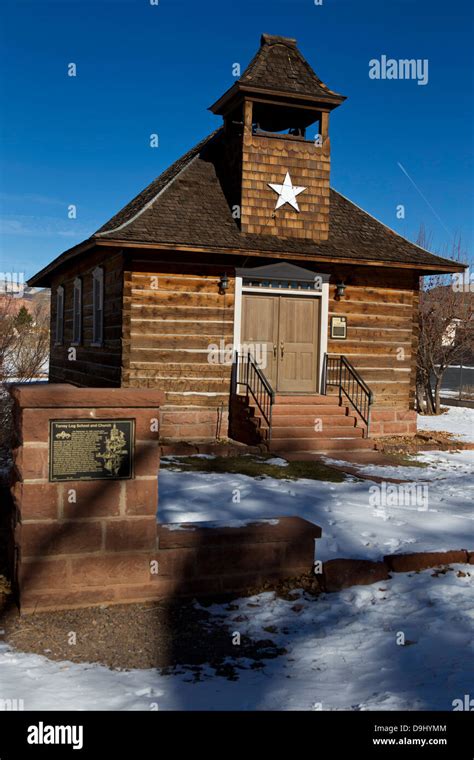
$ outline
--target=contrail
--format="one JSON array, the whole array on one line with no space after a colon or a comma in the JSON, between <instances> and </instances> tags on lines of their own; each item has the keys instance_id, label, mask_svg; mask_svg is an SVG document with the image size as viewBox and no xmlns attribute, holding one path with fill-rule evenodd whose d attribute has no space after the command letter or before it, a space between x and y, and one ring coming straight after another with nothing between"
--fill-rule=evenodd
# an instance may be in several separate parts
<instances>
[{"instance_id":1,"label":"contrail","mask_svg":"<svg viewBox=\"0 0 474 760\"><path fill-rule=\"evenodd\" d=\"M447 227L436 211L420 189L409 175L406 170L400 162L396 162L399 167L409 180L435 216L446 231L451 237L453 234Z\"/></svg>"}]
</instances>

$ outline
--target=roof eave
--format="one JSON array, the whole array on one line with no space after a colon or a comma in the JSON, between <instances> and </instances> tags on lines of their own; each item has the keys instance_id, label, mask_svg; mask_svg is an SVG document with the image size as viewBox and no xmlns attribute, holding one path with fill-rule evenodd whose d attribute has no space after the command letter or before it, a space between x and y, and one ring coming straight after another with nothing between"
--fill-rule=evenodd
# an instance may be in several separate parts
<instances>
[{"instance_id":1,"label":"roof eave","mask_svg":"<svg viewBox=\"0 0 474 760\"><path fill-rule=\"evenodd\" d=\"M389 268L410 269L419 272L422 277L426 271L426 275L435 274L446 274L465 271L469 265L445 259L441 260L446 263L435 262L431 263L413 262L398 262L369 259L362 259L358 257L342 257L334 260L334 257L281 251L267 251L260 249L238 248L232 248L221 246L198 246L182 244L177 244L171 241L156 243L115 239L95 239L96 245L109 245L124 248L137 248L152 250L201 253L218 253L243 256L275 257L285 257L290 259L309 260L335 264L357 264L365 266L376 266Z\"/></svg>"},{"instance_id":2,"label":"roof eave","mask_svg":"<svg viewBox=\"0 0 474 760\"><path fill-rule=\"evenodd\" d=\"M83 252L93 248L96 243L95 237L93 237L87 239L65 251L58 256L49 264L27 280L27 285L30 287L49 287L50 283L50 275L58 268L71 259Z\"/></svg>"},{"instance_id":3,"label":"roof eave","mask_svg":"<svg viewBox=\"0 0 474 760\"><path fill-rule=\"evenodd\" d=\"M291 92L281 90L248 85L237 81L233 86L226 91L217 101L207 109L217 115L223 115L228 109L227 107L232 100L247 95L259 95L278 96L292 101L306 102L311 106L320 105L326 107L331 110L343 103L348 98L337 93L329 93L326 95L314 95Z\"/></svg>"}]
</instances>

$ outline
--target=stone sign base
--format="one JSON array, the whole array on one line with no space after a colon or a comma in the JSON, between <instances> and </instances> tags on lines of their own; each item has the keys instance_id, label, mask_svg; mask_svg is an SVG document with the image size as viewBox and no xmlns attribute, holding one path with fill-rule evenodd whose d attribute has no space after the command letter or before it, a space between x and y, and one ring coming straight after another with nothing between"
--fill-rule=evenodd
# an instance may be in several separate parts
<instances>
[{"instance_id":1,"label":"stone sign base","mask_svg":"<svg viewBox=\"0 0 474 760\"><path fill-rule=\"evenodd\" d=\"M155 550L122 550L104 549L67 554L65 548L60 548L61 554L51 558L34 559L22 564L21 612L73 608L103 604L117 604L154 601L186 597L242 592L265 582L302 575L311 571L314 554L314 539L320 536L320 529L297 517L251 522L241 527L229 527L171 524L157 525Z\"/></svg>"},{"instance_id":2,"label":"stone sign base","mask_svg":"<svg viewBox=\"0 0 474 760\"><path fill-rule=\"evenodd\" d=\"M158 418L162 395L160 391L144 389L103 389L45 384L13 387L16 446L14 453L14 476L12 486L15 557L14 584L21 612L28 612L105 604L146 601L177 597L241 591L268 580L285 578L310 572L314 558L314 540L322 534L317 526L295 517L225 525L191 524L157 525L159 446ZM50 481L50 420L116 420L133 419L135 431L133 478L117 479Z\"/></svg>"}]
</instances>

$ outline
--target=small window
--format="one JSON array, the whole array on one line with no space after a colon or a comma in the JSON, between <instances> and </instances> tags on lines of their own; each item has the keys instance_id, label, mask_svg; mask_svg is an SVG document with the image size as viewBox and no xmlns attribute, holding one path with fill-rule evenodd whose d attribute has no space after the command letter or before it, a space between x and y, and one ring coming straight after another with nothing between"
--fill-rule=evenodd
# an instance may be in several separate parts
<instances>
[{"instance_id":1,"label":"small window","mask_svg":"<svg viewBox=\"0 0 474 760\"><path fill-rule=\"evenodd\" d=\"M56 296L56 320L55 341L56 345L62 345L64 337L64 287L60 285L57 287Z\"/></svg>"},{"instance_id":2,"label":"small window","mask_svg":"<svg viewBox=\"0 0 474 760\"><path fill-rule=\"evenodd\" d=\"M92 272L93 278L93 336L92 345L97 346L101 346L103 343L103 308L104 274L104 270L98 267Z\"/></svg>"},{"instance_id":3,"label":"small window","mask_svg":"<svg viewBox=\"0 0 474 760\"><path fill-rule=\"evenodd\" d=\"M82 280L79 278L75 278L73 286L73 337L72 342L76 345L80 345L82 338Z\"/></svg>"}]
</instances>

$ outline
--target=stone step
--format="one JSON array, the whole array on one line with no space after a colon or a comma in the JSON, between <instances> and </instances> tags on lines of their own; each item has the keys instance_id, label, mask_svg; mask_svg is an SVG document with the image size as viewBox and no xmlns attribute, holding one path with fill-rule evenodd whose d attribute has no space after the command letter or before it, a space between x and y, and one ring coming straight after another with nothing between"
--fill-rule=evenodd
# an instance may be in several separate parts
<instances>
[{"instance_id":1,"label":"stone step","mask_svg":"<svg viewBox=\"0 0 474 760\"><path fill-rule=\"evenodd\" d=\"M374 442L369 439L361 438L352 438L348 439L342 438L309 438L303 439L299 438L295 439L272 439L268 448L273 452L278 452L283 454L286 452L307 452L311 451L321 453L343 451L349 450L354 451L365 449L374 449Z\"/></svg>"},{"instance_id":2,"label":"stone step","mask_svg":"<svg viewBox=\"0 0 474 760\"><path fill-rule=\"evenodd\" d=\"M276 394L275 398L275 402L277 405L282 404L291 404L302 405L318 403L319 404L334 404L334 397L330 398L321 394L297 395L290 395Z\"/></svg>"},{"instance_id":3,"label":"stone step","mask_svg":"<svg viewBox=\"0 0 474 760\"><path fill-rule=\"evenodd\" d=\"M278 414L273 416L273 427L314 427L316 419L321 421L323 427L335 427L350 428L356 426L357 420L354 416L342 414L328 414L327 413L315 415L286 415Z\"/></svg>"},{"instance_id":4,"label":"stone step","mask_svg":"<svg viewBox=\"0 0 474 760\"><path fill-rule=\"evenodd\" d=\"M277 404L273 405L272 412L272 416L283 415L304 415L307 417L320 417L327 414L330 415L334 415L347 416L348 408L344 406L339 406L333 403L332 405L312 404L303 405Z\"/></svg>"},{"instance_id":5,"label":"stone step","mask_svg":"<svg viewBox=\"0 0 474 760\"><path fill-rule=\"evenodd\" d=\"M313 439L311 438L324 439L335 439L344 440L363 437L364 432L362 428L350 427L323 427L323 430L316 430L312 427L282 427L272 426L272 439Z\"/></svg>"}]
</instances>

